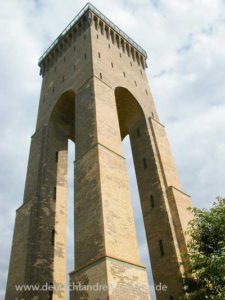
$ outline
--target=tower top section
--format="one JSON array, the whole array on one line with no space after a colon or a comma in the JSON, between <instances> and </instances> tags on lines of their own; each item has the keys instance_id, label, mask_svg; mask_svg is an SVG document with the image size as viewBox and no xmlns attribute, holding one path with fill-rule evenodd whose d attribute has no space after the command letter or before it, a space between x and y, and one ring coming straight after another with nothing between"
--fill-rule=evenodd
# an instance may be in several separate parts
<instances>
[{"instance_id":1,"label":"tower top section","mask_svg":"<svg viewBox=\"0 0 225 300\"><path fill-rule=\"evenodd\" d=\"M99 24L105 24L108 28L109 31L112 31L127 43L142 55L147 60L147 54L145 50L140 46L132 39L117 26L104 15L96 8L90 3L87 3L82 9L55 40L50 46L43 54L40 58L38 63L40 67L44 63L45 59L51 56L52 52L57 51L57 47L62 45L63 42L67 42L71 35L73 31L76 31L76 27L82 27L82 21L88 22L90 24L93 20L95 21L99 18Z\"/></svg>"}]
</instances>

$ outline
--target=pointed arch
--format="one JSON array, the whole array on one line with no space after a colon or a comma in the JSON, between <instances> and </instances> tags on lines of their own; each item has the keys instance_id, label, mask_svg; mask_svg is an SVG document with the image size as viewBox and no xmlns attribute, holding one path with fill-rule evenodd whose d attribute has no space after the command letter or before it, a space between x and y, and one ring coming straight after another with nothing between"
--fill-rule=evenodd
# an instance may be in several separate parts
<instances>
[{"instance_id":1,"label":"pointed arch","mask_svg":"<svg viewBox=\"0 0 225 300\"><path fill-rule=\"evenodd\" d=\"M121 138L124 139L135 125L138 121L142 120L145 118L143 110L139 103L131 92L127 89L123 87L116 87L115 91L115 95L118 114L120 128L121 134Z\"/></svg>"}]
</instances>

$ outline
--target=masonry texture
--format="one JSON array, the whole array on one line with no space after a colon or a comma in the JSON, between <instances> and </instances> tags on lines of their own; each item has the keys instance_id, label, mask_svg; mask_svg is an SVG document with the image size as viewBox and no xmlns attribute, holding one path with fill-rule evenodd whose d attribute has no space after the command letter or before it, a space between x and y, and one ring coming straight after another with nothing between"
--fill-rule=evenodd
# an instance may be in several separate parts
<instances>
[{"instance_id":1,"label":"masonry texture","mask_svg":"<svg viewBox=\"0 0 225 300\"><path fill-rule=\"evenodd\" d=\"M32 137L23 204L17 211L6 293L6 300L19 299L33 300L58 299L66 299L66 237L67 215L67 172L68 138L76 143L75 174L75 266L70 275L70 283L74 285L92 285L108 286L108 289L90 290L74 290L70 292L70 299L111 300L144 300L150 299L146 269L140 261L126 167L122 149L122 140L129 134L131 143L154 281L167 286L167 291L157 293L157 299L177 299L182 292L181 279L183 270L180 264L186 251L187 238L184 233L192 214L186 209L191 206L191 198L182 191L164 127L160 122L154 105L146 75L146 52L89 3L44 54L39 61L40 71L43 78L36 129ZM36 291L17 291L14 285L38 285L40 289ZM54 287L60 285L65 288L46 291L41 289L46 284Z\"/></svg>"}]
</instances>

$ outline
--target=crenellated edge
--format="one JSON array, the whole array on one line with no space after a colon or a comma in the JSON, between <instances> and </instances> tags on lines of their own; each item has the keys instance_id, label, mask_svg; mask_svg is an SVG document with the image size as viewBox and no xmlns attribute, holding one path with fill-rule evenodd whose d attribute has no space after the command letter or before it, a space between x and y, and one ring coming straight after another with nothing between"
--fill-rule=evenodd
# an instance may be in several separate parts
<instances>
[{"instance_id":1,"label":"crenellated edge","mask_svg":"<svg viewBox=\"0 0 225 300\"><path fill-rule=\"evenodd\" d=\"M96 30L99 31L109 40L119 48L130 57L140 65L141 65L144 70L147 66L146 61L147 57L147 53L135 42L129 37L112 22L99 11L91 4L87 3L86 5L79 13L69 24L58 37L50 46L39 59L40 75L44 76L49 69L63 54L68 48L70 48L80 35L84 31L90 26L94 24Z\"/></svg>"}]
</instances>

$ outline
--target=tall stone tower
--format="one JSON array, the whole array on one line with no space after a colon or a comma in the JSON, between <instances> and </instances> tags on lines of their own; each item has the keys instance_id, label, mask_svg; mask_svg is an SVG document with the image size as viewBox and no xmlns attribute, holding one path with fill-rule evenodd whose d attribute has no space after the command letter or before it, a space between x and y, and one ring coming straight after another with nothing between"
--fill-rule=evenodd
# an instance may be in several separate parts
<instances>
[{"instance_id":1,"label":"tall stone tower","mask_svg":"<svg viewBox=\"0 0 225 300\"><path fill-rule=\"evenodd\" d=\"M182 253L186 252L186 242L184 232L191 215L187 208L191 206L190 198L182 190L170 150L164 126L159 121L145 73L147 56L145 51L115 25L88 3L41 57L39 62L40 72L43 78L36 129L32 137L23 204L17 210L6 295L6 300L19 299L66 299L66 232L67 210L67 164L68 138L76 143L75 174L75 269L70 274L71 290L69 299L116 300L150 299L147 280L146 269L140 262L126 169L121 141L126 135L130 137L148 245L155 284L167 285L165 290L157 293L157 299L177 299L182 290L180 279L183 271L180 265ZM16 289L17 285L28 285L30 290ZM80 289L81 285L88 287L87 291ZM54 290L45 290L54 285Z\"/></svg>"}]
</instances>

